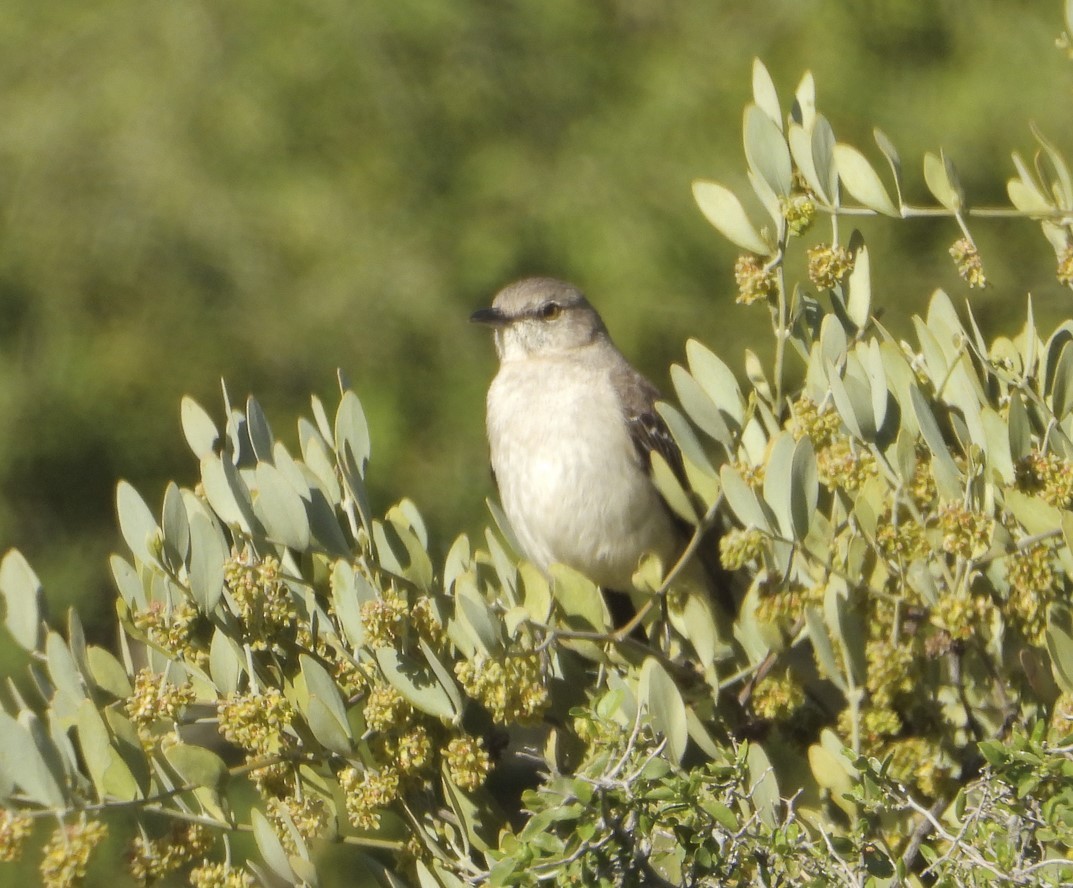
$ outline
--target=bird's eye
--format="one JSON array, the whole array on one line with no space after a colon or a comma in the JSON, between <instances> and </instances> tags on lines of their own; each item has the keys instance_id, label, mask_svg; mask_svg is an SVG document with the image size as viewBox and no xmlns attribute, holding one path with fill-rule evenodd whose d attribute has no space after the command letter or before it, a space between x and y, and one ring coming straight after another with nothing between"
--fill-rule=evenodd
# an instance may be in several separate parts
<instances>
[{"instance_id":1,"label":"bird's eye","mask_svg":"<svg viewBox=\"0 0 1073 888\"><path fill-rule=\"evenodd\" d=\"M540 307L540 315L543 320L556 320L562 313L562 307L560 304L553 302L549 302Z\"/></svg>"}]
</instances>

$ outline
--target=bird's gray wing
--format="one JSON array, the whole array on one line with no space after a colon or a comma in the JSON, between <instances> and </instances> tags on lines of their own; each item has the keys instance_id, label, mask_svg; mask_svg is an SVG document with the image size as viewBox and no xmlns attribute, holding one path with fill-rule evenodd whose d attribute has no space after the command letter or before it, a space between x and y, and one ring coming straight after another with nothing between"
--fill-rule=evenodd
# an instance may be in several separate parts
<instances>
[{"instance_id":1,"label":"bird's gray wing","mask_svg":"<svg viewBox=\"0 0 1073 888\"><path fill-rule=\"evenodd\" d=\"M613 372L613 382L620 395L624 417L631 439L646 469L651 473L652 453L660 453L686 491L691 489L685 470L681 452L655 405L660 396L657 388L642 375L625 362ZM705 534L706 545L699 546L698 555L710 581L710 592L727 614L734 615L736 608L731 588L731 577L722 566L718 552L719 530L713 526ZM678 516L668 504L663 504L685 540L692 534L694 529Z\"/></svg>"},{"instance_id":2,"label":"bird's gray wing","mask_svg":"<svg viewBox=\"0 0 1073 888\"><path fill-rule=\"evenodd\" d=\"M682 484L688 489L688 483L680 450L655 407L655 403L660 396L656 387L643 376L624 362L614 373L613 383L620 396L624 418L631 439L646 468L650 471L653 452L660 454Z\"/></svg>"}]
</instances>

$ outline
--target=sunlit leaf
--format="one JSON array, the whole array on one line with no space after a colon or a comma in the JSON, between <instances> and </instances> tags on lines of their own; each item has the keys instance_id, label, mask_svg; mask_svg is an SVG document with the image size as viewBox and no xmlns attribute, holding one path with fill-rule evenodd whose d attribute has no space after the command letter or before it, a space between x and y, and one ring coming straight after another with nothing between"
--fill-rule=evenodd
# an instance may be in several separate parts
<instances>
[{"instance_id":1,"label":"sunlit leaf","mask_svg":"<svg viewBox=\"0 0 1073 888\"><path fill-rule=\"evenodd\" d=\"M15 641L24 648L32 651L38 649L42 636L42 610L44 598L41 583L25 558L18 550L10 549L0 562L0 589L5 605L5 624Z\"/></svg>"},{"instance_id":2,"label":"sunlit leaf","mask_svg":"<svg viewBox=\"0 0 1073 888\"><path fill-rule=\"evenodd\" d=\"M748 217L738 198L726 187L714 181L697 180L693 184L693 193L695 201L705 218L725 237L741 249L763 256L773 252L773 246L768 244L760 235Z\"/></svg>"},{"instance_id":3,"label":"sunlit leaf","mask_svg":"<svg viewBox=\"0 0 1073 888\"><path fill-rule=\"evenodd\" d=\"M653 729L666 739L668 754L673 762L681 762L688 742L688 732L685 706L677 687L662 665L655 658L647 657L642 665L639 680L639 695L650 716Z\"/></svg>"},{"instance_id":4,"label":"sunlit leaf","mask_svg":"<svg viewBox=\"0 0 1073 888\"><path fill-rule=\"evenodd\" d=\"M839 176L847 191L868 208L892 217L900 217L900 212L894 204L880 178L864 155L852 146L838 143L834 148L834 157Z\"/></svg>"}]
</instances>

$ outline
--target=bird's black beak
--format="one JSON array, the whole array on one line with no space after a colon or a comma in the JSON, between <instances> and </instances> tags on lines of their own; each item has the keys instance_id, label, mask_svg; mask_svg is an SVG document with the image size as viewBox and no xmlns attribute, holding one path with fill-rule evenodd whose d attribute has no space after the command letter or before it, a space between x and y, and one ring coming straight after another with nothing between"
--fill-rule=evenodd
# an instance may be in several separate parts
<instances>
[{"instance_id":1,"label":"bird's black beak","mask_svg":"<svg viewBox=\"0 0 1073 888\"><path fill-rule=\"evenodd\" d=\"M470 322L496 327L500 327L506 325L510 319L500 310L496 308L489 307L480 309L472 313L470 317Z\"/></svg>"}]
</instances>

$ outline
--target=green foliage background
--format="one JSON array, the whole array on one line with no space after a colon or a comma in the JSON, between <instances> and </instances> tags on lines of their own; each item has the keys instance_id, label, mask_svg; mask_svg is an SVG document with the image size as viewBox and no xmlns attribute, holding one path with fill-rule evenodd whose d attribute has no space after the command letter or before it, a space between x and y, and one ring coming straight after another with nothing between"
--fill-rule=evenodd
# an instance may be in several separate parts
<instances>
[{"instance_id":1,"label":"green foliage background","mask_svg":"<svg viewBox=\"0 0 1073 888\"><path fill-rule=\"evenodd\" d=\"M688 182L742 169L737 110L746 102L751 59L761 56L779 84L794 84L805 67L814 70L838 138L865 145L873 121L885 128L907 160L941 145L956 159L970 196L1001 203L1010 147L1032 151L1028 122L1039 118L1051 139L1069 144L1071 119L1051 106L1071 77L1062 53L1041 51L1061 29L1058 4L873 2L664 3L651 0L488 2L153 2L8 0L0 11L0 540L27 553L59 607L110 587L104 555L115 546L112 485L124 476L150 496L187 470L175 406L183 392L212 404L222 376L236 395L257 390L271 418L295 416L311 390L331 393L335 367L346 369L369 414L378 468L373 493L382 508L405 492L420 504L441 552L457 531L481 526L487 482L482 426L483 390L492 371L491 348L464 318L508 280L530 272L554 273L580 282L600 307L620 344L662 387L687 335L698 336L736 368L762 317L733 305L732 253L694 208ZM958 234L948 221L869 227L879 286L875 302L897 306L901 322L937 283L964 293L945 251ZM978 225L982 253L1010 264L986 269L994 289L974 297L984 322L1022 314L1024 293L1032 290L1043 327L1066 312L1066 297L1046 274L1053 261L1031 225ZM918 169L907 177L925 194Z\"/></svg>"}]
</instances>

